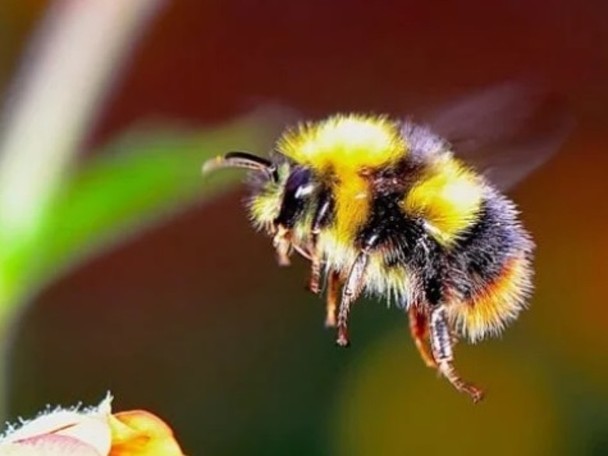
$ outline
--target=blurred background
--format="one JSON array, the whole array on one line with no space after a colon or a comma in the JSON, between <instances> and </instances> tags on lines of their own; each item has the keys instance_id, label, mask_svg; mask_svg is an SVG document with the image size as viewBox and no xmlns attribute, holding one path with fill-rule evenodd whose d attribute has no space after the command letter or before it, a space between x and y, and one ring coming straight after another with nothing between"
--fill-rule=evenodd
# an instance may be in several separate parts
<instances>
[{"instance_id":1,"label":"blurred background","mask_svg":"<svg viewBox=\"0 0 608 456\"><path fill-rule=\"evenodd\" d=\"M536 291L530 308L501 338L457 347L457 364L464 375L487 388L487 400L476 407L423 366L409 338L406 318L399 310L369 299L357 303L352 315L352 348L336 349L333 332L323 329L324 303L304 290L308 266L300 260L287 270L276 267L269 241L250 228L242 204L245 189L237 185L211 193L196 181L168 218L122 236L58 272L47 266L48 279L24 297L9 330L7 419L32 415L47 404L97 403L108 389L115 395L114 409L146 408L168 420L188 455L400 455L405 454L608 455L608 307L605 302L608 249L607 225L608 113L608 3L599 1L377 1L183 0L167 2L143 28L80 144L72 167L78 169L112 155L117 185L104 188L107 193L126 191L139 174L121 173L121 150L135 144L144 158L149 145L152 165L165 163L157 157L198 144L179 137L210 133L215 151L196 147L173 176L197 179L201 161L236 145L264 154L273 136L258 137L257 119L244 126L227 127L260 104L274 103L313 117L346 110L385 112L395 115L506 80L532 76L568 99L578 124L558 155L511 192L538 244ZM51 2L4 0L0 4L0 95L8 103L17 77L26 77L23 61L27 45ZM165 183L161 177L142 190L141 201L162 197ZM93 217L106 196L81 200L83 217ZM150 139L123 140L133 130ZM170 127L170 140L154 136Z\"/></svg>"}]
</instances>

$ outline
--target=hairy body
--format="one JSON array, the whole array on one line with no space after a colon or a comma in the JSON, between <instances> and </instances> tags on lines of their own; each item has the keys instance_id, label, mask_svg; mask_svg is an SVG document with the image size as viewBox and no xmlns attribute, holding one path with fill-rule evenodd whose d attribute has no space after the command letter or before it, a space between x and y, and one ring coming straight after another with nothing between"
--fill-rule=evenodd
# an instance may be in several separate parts
<instances>
[{"instance_id":1,"label":"hairy body","mask_svg":"<svg viewBox=\"0 0 608 456\"><path fill-rule=\"evenodd\" d=\"M206 169L222 166L246 167L255 170L254 190L249 202L250 218L256 227L272 236L279 263L288 264L293 249L311 260L310 289L318 294L323 270L327 281L327 325L338 328L337 344L348 345L348 320L351 304L364 292L380 296L407 310L414 340L426 364L437 368L457 389L469 393L476 401L482 398L481 390L462 380L454 368L452 347L455 335L474 342L498 332L519 314L531 289L531 261L533 243L519 222L514 205L484 178L455 157L449 144L425 127L409 122L395 122L383 116L336 115L320 122L304 124L284 133L277 143L274 155L268 160L242 153L232 153L208 163Z\"/></svg>"}]
</instances>

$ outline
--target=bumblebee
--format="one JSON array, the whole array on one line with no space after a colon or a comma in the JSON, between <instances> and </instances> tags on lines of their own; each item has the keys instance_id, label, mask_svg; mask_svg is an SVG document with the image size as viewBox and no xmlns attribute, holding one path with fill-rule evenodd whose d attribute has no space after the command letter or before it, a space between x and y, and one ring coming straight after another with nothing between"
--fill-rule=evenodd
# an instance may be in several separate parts
<instances>
[{"instance_id":1,"label":"bumblebee","mask_svg":"<svg viewBox=\"0 0 608 456\"><path fill-rule=\"evenodd\" d=\"M412 338L425 364L435 369L459 391L466 393L476 402L483 398L483 391L473 384L463 380L454 366L454 344L458 337L474 342L499 333L524 310L532 288L532 261L534 243L520 222L516 206L495 187L485 175L471 167L455 155L456 146L424 124L367 114L338 114L320 121L303 123L284 131L269 159L244 152L231 152L207 161L203 167L204 173L224 166L249 169L254 187L247 206L253 226L271 236L279 265L288 265L293 251L310 260L309 289L315 293L326 292L326 326L337 328L337 345L349 346L348 322L351 306L363 292L388 300L408 313ZM467 113L458 107L452 110L459 118Z\"/></svg>"}]
</instances>

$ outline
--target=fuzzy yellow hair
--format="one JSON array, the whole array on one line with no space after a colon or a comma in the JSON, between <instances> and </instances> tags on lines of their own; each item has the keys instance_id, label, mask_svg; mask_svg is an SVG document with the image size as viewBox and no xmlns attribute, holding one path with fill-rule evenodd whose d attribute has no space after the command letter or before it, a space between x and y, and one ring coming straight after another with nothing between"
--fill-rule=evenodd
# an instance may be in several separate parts
<instances>
[{"instance_id":1,"label":"fuzzy yellow hair","mask_svg":"<svg viewBox=\"0 0 608 456\"><path fill-rule=\"evenodd\" d=\"M279 151L297 162L310 167L322 173L330 170L337 175L355 173L364 168L373 168L387 165L399 158L405 153L406 147L399 130L399 125L383 116L370 116L354 114L336 115L321 122L302 124L298 127L285 133L278 142Z\"/></svg>"},{"instance_id":2,"label":"fuzzy yellow hair","mask_svg":"<svg viewBox=\"0 0 608 456\"><path fill-rule=\"evenodd\" d=\"M483 183L478 176L452 157L451 154L442 154L429 168L427 172L413 187L406 196L403 203L406 212L421 217L426 221L429 232L441 245L449 245L455 242L463 231L476 221L483 194Z\"/></svg>"}]
</instances>

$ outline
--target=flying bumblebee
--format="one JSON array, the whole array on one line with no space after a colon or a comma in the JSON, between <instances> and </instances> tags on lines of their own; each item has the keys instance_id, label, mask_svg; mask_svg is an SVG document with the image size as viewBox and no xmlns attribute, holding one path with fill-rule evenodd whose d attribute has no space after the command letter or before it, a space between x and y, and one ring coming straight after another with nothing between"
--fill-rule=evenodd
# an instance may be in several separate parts
<instances>
[{"instance_id":1,"label":"flying bumblebee","mask_svg":"<svg viewBox=\"0 0 608 456\"><path fill-rule=\"evenodd\" d=\"M501 332L526 306L532 287L532 260L534 244L529 233L522 227L515 204L498 190L510 186L542 162L559 146L569 128L563 121L539 122L529 93L507 84L454 104L424 123L366 114L338 114L321 121L301 123L281 134L269 159L243 152L231 152L205 162L203 172L225 167L250 169L253 192L247 204L253 226L271 236L279 264L287 265L294 250L311 262L309 289L316 294L326 290L326 326L337 327L337 345L349 345L348 320L351 306L362 293L377 295L404 309L409 315L411 335L425 364L437 370L459 391L469 394L476 403L483 398L483 390L463 380L455 368L453 346L458 337L474 342ZM490 165L505 158L516 163L502 171ZM482 168L474 169L465 159L476 154ZM528 135L525 141L517 136L523 131Z\"/></svg>"}]
</instances>

